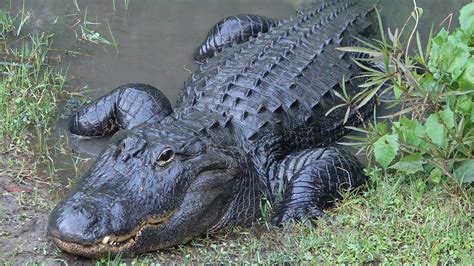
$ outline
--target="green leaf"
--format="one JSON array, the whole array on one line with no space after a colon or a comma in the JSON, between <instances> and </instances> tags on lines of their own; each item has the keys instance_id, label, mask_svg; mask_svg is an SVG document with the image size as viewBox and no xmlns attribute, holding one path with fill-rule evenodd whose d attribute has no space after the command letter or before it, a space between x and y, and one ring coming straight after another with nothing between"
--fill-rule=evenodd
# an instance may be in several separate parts
<instances>
[{"instance_id":1,"label":"green leaf","mask_svg":"<svg viewBox=\"0 0 474 266\"><path fill-rule=\"evenodd\" d=\"M430 92L441 92L443 88L435 78L430 74L424 74L420 79L420 86L426 90Z\"/></svg>"},{"instance_id":2,"label":"green leaf","mask_svg":"<svg viewBox=\"0 0 474 266\"><path fill-rule=\"evenodd\" d=\"M464 34L456 34L449 36L448 32L443 29L433 40L432 48L430 56L429 67L430 71L433 72L436 79L440 79L447 76L449 83L456 81L463 73L467 66L470 55L470 51Z\"/></svg>"},{"instance_id":3,"label":"green leaf","mask_svg":"<svg viewBox=\"0 0 474 266\"><path fill-rule=\"evenodd\" d=\"M434 168L431 172L429 177L432 182L437 184L440 183L443 175L442 171L438 168Z\"/></svg>"},{"instance_id":4,"label":"green leaf","mask_svg":"<svg viewBox=\"0 0 474 266\"><path fill-rule=\"evenodd\" d=\"M471 112L474 106L473 98L467 95L462 95L464 96L460 96L457 100L456 107L457 111L459 110L461 113L468 114Z\"/></svg>"},{"instance_id":5,"label":"green leaf","mask_svg":"<svg viewBox=\"0 0 474 266\"><path fill-rule=\"evenodd\" d=\"M459 79L458 81L459 89L462 90L470 90L474 89L474 58L472 57L471 57L468 62L466 66L466 68L462 75Z\"/></svg>"},{"instance_id":6,"label":"green leaf","mask_svg":"<svg viewBox=\"0 0 474 266\"><path fill-rule=\"evenodd\" d=\"M379 85L371 89L365 96L361 102L357 105L357 109L360 109L366 105L369 101L373 99L376 94L384 84L385 83L380 83Z\"/></svg>"},{"instance_id":7,"label":"green leaf","mask_svg":"<svg viewBox=\"0 0 474 266\"><path fill-rule=\"evenodd\" d=\"M388 128L386 123L382 122L378 122L376 125L376 129L378 134L380 135L384 135L388 134Z\"/></svg>"},{"instance_id":8,"label":"green leaf","mask_svg":"<svg viewBox=\"0 0 474 266\"><path fill-rule=\"evenodd\" d=\"M386 169L395 158L397 154L399 149L398 136L396 135L383 135L378 141L374 143L374 152L376 161Z\"/></svg>"},{"instance_id":9,"label":"green leaf","mask_svg":"<svg viewBox=\"0 0 474 266\"><path fill-rule=\"evenodd\" d=\"M400 99L403 93L403 92L400 88L400 86L396 83L395 82L393 89L394 95L396 100Z\"/></svg>"},{"instance_id":10,"label":"green leaf","mask_svg":"<svg viewBox=\"0 0 474 266\"><path fill-rule=\"evenodd\" d=\"M424 171L423 166L426 162L422 159L422 154L418 153L416 153L405 157L401 160L389 168L394 169L409 175L414 174L420 171Z\"/></svg>"},{"instance_id":11,"label":"green leaf","mask_svg":"<svg viewBox=\"0 0 474 266\"><path fill-rule=\"evenodd\" d=\"M426 190L427 187L425 181L422 179L420 178L419 177L415 183L416 190L417 190L415 194L415 198L419 201L423 199L424 198L423 195Z\"/></svg>"},{"instance_id":12,"label":"green leaf","mask_svg":"<svg viewBox=\"0 0 474 266\"><path fill-rule=\"evenodd\" d=\"M368 48L360 47L341 47L339 48L335 48L338 50L351 53L359 53L371 55L373 57L382 57L383 55L383 53L379 51Z\"/></svg>"},{"instance_id":13,"label":"green leaf","mask_svg":"<svg viewBox=\"0 0 474 266\"><path fill-rule=\"evenodd\" d=\"M442 147L444 145L445 135L445 130L444 126L440 123L439 116L436 114L431 114L426 121L425 125L426 129L426 132L428 136L433 142L435 144L438 146Z\"/></svg>"},{"instance_id":14,"label":"green leaf","mask_svg":"<svg viewBox=\"0 0 474 266\"><path fill-rule=\"evenodd\" d=\"M421 138L425 133L425 127L417 120L411 120L404 116L402 116L398 123L394 123L394 131L398 132L400 137L408 144L416 147L427 148L427 143ZM399 128L395 129L398 124Z\"/></svg>"},{"instance_id":15,"label":"green leaf","mask_svg":"<svg viewBox=\"0 0 474 266\"><path fill-rule=\"evenodd\" d=\"M461 27L466 33L466 34L470 35L474 34L474 3L470 3L465 6L460 10L460 14L459 19Z\"/></svg>"},{"instance_id":16,"label":"green leaf","mask_svg":"<svg viewBox=\"0 0 474 266\"><path fill-rule=\"evenodd\" d=\"M448 128L453 128L455 127L455 123L454 114L450 109L449 106L446 106L446 109L440 112L439 111L439 115L443 120L446 124Z\"/></svg>"},{"instance_id":17,"label":"green leaf","mask_svg":"<svg viewBox=\"0 0 474 266\"><path fill-rule=\"evenodd\" d=\"M462 162L461 162L457 168L456 166L455 172L455 176L463 183L469 183L474 182L474 160L466 160Z\"/></svg>"}]
</instances>

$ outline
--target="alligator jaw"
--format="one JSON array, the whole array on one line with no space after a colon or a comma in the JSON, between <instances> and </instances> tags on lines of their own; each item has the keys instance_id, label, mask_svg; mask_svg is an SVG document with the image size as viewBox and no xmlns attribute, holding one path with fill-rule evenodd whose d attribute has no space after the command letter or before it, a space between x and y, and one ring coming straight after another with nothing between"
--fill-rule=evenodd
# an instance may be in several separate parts
<instances>
[{"instance_id":1,"label":"alligator jaw","mask_svg":"<svg viewBox=\"0 0 474 266\"><path fill-rule=\"evenodd\" d=\"M92 258L100 258L107 254L114 255L121 253L129 253L140 238L144 229L151 228L155 229L162 226L169 218L172 214L157 219L155 218L151 218L134 229L130 234L119 236L108 235L97 241L93 244L87 245L63 240L56 236L55 237L53 231L51 237L54 243L62 250L68 253L83 257Z\"/></svg>"},{"instance_id":2,"label":"alligator jaw","mask_svg":"<svg viewBox=\"0 0 474 266\"><path fill-rule=\"evenodd\" d=\"M123 252L131 247L135 244L135 239L131 238L125 242L120 243L119 245L98 243L91 245L84 245L72 242L64 241L56 237L52 237L52 239L57 246L62 250L68 253L83 257L92 258L100 258L105 255L110 254L114 255Z\"/></svg>"}]
</instances>

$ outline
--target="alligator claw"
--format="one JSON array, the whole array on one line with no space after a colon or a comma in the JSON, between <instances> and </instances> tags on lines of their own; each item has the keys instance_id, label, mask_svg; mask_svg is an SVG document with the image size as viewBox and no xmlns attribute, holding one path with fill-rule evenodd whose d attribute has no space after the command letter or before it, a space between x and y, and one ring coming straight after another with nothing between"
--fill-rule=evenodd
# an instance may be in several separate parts
<instances>
[{"instance_id":1,"label":"alligator claw","mask_svg":"<svg viewBox=\"0 0 474 266\"><path fill-rule=\"evenodd\" d=\"M274 216L272 220L272 224L276 226L282 226L287 224L296 223L300 223L309 226L313 226L313 220L323 217L330 217L321 210L317 208L308 208L298 207L296 208L286 208L281 212Z\"/></svg>"}]
</instances>

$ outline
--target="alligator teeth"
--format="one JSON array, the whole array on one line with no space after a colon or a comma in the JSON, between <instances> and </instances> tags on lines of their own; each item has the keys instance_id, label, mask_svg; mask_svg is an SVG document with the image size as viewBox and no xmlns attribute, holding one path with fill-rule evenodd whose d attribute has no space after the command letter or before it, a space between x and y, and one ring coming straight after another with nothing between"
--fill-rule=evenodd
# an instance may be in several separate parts
<instances>
[{"instance_id":1,"label":"alligator teeth","mask_svg":"<svg viewBox=\"0 0 474 266\"><path fill-rule=\"evenodd\" d=\"M107 236L103 238L102 243L103 244L107 244L110 239L110 238L111 237Z\"/></svg>"}]
</instances>

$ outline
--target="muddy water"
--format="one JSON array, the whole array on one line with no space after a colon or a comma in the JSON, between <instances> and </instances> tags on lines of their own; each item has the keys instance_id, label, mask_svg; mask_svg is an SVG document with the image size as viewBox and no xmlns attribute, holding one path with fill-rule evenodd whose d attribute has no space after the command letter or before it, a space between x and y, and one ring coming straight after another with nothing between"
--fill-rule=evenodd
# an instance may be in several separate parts
<instances>
[{"instance_id":1,"label":"muddy water","mask_svg":"<svg viewBox=\"0 0 474 266\"><path fill-rule=\"evenodd\" d=\"M139 0L130 0L127 7L124 0L115 0L115 11L111 1L79 0L26 0L26 9L33 10L33 32L52 31L57 35L52 46L62 59L62 66L71 78L69 90L73 91L87 87L87 94L92 98L96 98L108 92L118 85L129 82L139 82L151 84L164 92L173 103L176 99L180 88L195 67L192 61L192 54L205 36L209 28L222 17L242 13L255 13L277 18L286 17L294 14L296 10L308 5L312 0ZM454 13L471 0L418 0L418 5L424 8L424 15L420 28L425 39L433 21L441 21L451 13ZM402 26L414 6L412 0L381 0L381 11L386 27L396 28ZM108 140L105 139L83 140L73 140L69 142L71 147L85 156L96 156ZM88 21L86 26L111 42L114 38L117 43L117 48L113 45L100 45L81 40L81 25ZM0 1L0 7L21 8L22 1ZM66 120L60 120L57 124L58 130L65 130ZM453 24L458 20L453 17Z\"/></svg>"}]
</instances>

